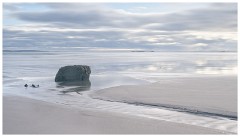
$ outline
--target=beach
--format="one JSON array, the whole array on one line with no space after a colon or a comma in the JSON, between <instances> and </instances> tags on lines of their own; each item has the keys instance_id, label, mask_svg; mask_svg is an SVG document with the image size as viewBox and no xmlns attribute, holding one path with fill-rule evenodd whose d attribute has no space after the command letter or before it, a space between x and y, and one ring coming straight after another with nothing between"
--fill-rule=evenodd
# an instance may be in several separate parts
<instances>
[{"instance_id":1,"label":"beach","mask_svg":"<svg viewBox=\"0 0 240 137\"><path fill-rule=\"evenodd\" d=\"M74 107L70 105L50 102L13 95L3 95L3 133L6 134L233 134L237 133L237 88L236 83L237 79L235 76L215 77L192 77L170 78L161 78L157 83L138 85L124 85L100 90L86 94L87 102L82 102L86 104L78 105ZM80 95L79 100L85 100ZM95 109L89 108L94 106Z\"/></svg>"},{"instance_id":2,"label":"beach","mask_svg":"<svg viewBox=\"0 0 240 137\"><path fill-rule=\"evenodd\" d=\"M91 96L95 98L106 100L117 101L121 102L159 106L159 107L178 108L192 111L196 110L201 112L205 112L222 115L237 117L237 76L211 76L203 77L193 77L171 78L162 78L157 82L150 84L121 86L104 89L97 92L94 92Z\"/></svg>"},{"instance_id":3,"label":"beach","mask_svg":"<svg viewBox=\"0 0 240 137\"><path fill-rule=\"evenodd\" d=\"M184 124L170 122L126 115L108 112L88 110L86 109L79 109L68 107L62 105L50 103L18 96L3 96L3 134L221 134L225 132L217 130L200 127Z\"/></svg>"}]
</instances>

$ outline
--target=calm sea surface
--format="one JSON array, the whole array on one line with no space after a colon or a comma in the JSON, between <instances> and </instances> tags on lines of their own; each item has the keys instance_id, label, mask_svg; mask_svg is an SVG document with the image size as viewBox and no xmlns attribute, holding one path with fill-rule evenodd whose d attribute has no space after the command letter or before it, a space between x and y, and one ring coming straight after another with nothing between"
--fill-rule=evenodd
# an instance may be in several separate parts
<instances>
[{"instance_id":1,"label":"calm sea surface","mask_svg":"<svg viewBox=\"0 0 240 137\"><path fill-rule=\"evenodd\" d=\"M40 84L41 89L52 90L58 90L54 81L54 78L59 68L68 65L89 65L92 71L90 81L91 79L91 86L90 90L94 90L121 85L138 84L142 84L148 82L154 82L163 77L173 77L215 75L237 75L237 53L221 52L142 52L120 51L86 51L82 49L61 49L39 50L23 50L7 49L3 51L3 87L8 89L2 91L5 93L22 94L28 94L23 87L24 83L31 84Z\"/></svg>"}]
</instances>

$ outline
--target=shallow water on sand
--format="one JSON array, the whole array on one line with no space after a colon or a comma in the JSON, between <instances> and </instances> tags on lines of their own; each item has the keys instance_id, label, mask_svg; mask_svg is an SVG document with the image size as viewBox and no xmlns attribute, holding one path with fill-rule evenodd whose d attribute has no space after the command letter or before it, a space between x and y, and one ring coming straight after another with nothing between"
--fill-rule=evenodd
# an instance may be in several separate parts
<instances>
[{"instance_id":1,"label":"shallow water on sand","mask_svg":"<svg viewBox=\"0 0 240 137\"><path fill-rule=\"evenodd\" d=\"M97 90L121 85L131 85L146 84L157 81L162 77L182 77L210 75L222 76L223 75L237 75L237 53L226 53L221 52L217 53L189 52L132 52L128 51L114 52L105 52L93 51L89 52L72 50L60 50L52 49L47 51L39 50L11 50L3 50L3 94L6 95L10 94L24 96L32 98L79 108L95 109L139 116L175 122L183 123L217 129L227 132L237 133L237 122L238 121L219 117L208 117L169 110L145 106L139 106L132 104L106 101L90 98L88 95L89 92L97 92ZM60 67L67 65L73 65L75 64L79 65L81 64L90 65L92 72L90 79L91 83L91 87L89 91L81 91L77 94L74 86L60 86L54 82L55 75ZM31 84L39 84L40 88L23 87L24 83Z\"/></svg>"}]
</instances>

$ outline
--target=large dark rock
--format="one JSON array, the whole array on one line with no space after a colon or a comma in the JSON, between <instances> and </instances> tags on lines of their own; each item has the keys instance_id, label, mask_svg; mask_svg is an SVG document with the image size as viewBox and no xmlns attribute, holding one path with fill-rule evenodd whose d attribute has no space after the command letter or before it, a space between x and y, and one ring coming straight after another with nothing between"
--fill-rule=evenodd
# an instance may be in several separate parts
<instances>
[{"instance_id":1,"label":"large dark rock","mask_svg":"<svg viewBox=\"0 0 240 137\"><path fill-rule=\"evenodd\" d=\"M55 78L55 82L65 82L82 81L89 81L89 79L91 71L89 66L83 65L74 65L72 66L67 66L61 67L57 73Z\"/></svg>"}]
</instances>

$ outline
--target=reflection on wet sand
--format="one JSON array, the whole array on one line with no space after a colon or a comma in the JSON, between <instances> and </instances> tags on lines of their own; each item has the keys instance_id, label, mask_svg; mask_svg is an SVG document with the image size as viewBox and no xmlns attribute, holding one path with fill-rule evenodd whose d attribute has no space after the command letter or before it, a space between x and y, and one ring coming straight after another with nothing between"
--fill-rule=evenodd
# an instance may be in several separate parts
<instances>
[{"instance_id":1,"label":"reflection on wet sand","mask_svg":"<svg viewBox=\"0 0 240 137\"><path fill-rule=\"evenodd\" d=\"M212 74L229 75L233 75L237 74L237 69L236 64L237 64L236 60L213 60L206 58L203 57L200 61L200 59L193 60L195 59L177 60L167 61L163 61L144 63L138 65L138 64L134 66L128 66L124 69L130 72L137 72L156 73L186 73L186 72L190 74Z\"/></svg>"},{"instance_id":2,"label":"reflection on wet sand","mask_svg":"<svg viewBox=\"0 0 240 137\"><path fill-rule=\"evenodd\" d=\"M60 92L65 94L66 93L75 92L79 94L81 94L80 92L89 90L91 86L91 82L88 80L84 81L80 81L68 82L57 82L56 88L62 88L62 90L60 90Z\"/></svg>"}]
</instances>

